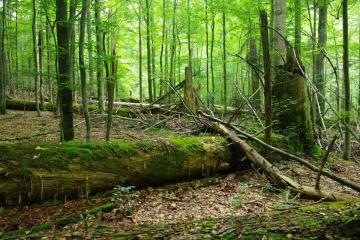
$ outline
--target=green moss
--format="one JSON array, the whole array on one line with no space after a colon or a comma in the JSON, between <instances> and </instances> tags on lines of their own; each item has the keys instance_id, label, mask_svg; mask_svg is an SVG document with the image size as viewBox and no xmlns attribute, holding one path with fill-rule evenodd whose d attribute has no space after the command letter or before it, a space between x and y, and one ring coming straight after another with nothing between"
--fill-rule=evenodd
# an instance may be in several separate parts
<instances>
[{"instance_id":1,"label":"green moss","mask_svg":"<svg viewBox=\"0 0 360 240\"><path fill-rule=\"evenodd\" d=\"M311 156L317 159L319 159L323 157L324 156L324 152L319 145L315 144L310 148L310 152L309 152Z\"/></svg>"}]
</instances>

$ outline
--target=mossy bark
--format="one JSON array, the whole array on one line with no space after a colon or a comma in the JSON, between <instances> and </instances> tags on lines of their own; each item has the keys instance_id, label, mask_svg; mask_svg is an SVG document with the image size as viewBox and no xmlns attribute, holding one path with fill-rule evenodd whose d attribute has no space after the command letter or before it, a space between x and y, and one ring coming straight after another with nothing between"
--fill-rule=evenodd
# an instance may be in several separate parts
<instances>
[{"instance_id":1,"label":"mossy bark","mask_svg":"<svg viewBox=\"0 0 360 240\"><path fill-rule=\"evenodd\" d=\"M290 142L300 150L310 151L313 145L314 140L312 119L311 114L311 106L308 92L306 79L301 74L287 70L286 67L278 67L276 70L276 76L275 83L273 87L274 105L274 117L278 122L277 128L279 132L289 137Z\"/></svg>"},{"instance_id":2,"label":"mossy bark","mask_svg":"<svg viewBox=\"0 0 360 240\"><path fill-rule=\"evenodd\" d=\"M227 143L224 139L212 137L189 137L187 138L172 138L160 141L126 141L106 143L82 143L78 142L60 143L44 143L25 145L0 145L0 205L12 205L23 203L43 202L49 200L63 200L67 198L84 197L113 188L117 185L147 186L163 184L169 182L212 175L218 172L226 171L232 168L232 155L228 149Z\"/></svg>"}]
</instances>

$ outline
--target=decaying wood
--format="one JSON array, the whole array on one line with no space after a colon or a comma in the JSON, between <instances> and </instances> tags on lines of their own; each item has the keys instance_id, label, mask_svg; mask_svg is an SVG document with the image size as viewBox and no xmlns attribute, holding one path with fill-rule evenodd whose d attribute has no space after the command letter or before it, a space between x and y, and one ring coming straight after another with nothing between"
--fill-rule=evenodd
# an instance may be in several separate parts
<instances>
[{"instance_id":1,"label":"decaying wood","mask_svg":"<svg viewBox=\"0 0 360 240\"><path fill-rule=\"evenodd\" d=\"M129 186L154 186L180 180L209 176L219 172L231 170L231 154L224 139L213 137L190 137L188 138L171 138L167 140L155 141L144 140L122 141L107 143L98 142L88 143L73 142L65 143L20 144L13 145L7 144L0 144L0 206L42 202L55 199L61 201L67 198L86 197L95 193L113 189L116 185Z\"/></svg>"},{"instance_id":2,"label":"decaying wood","mask_svg":"<svg viewBox=\"0 0 360 240\"><path fill-rule=\"evenodd\" d=\"M301 185L294 180L282 174L278 168L277 168L262 156L252 147L245 142L232 132L222 125L218 124L214 124L213 129L220 134L225 137L234 144L238 149L242 150L249 160L257 167L263 170L266 176L269 177L272 182L281 187L288 187L294 191L309 197L321 199L325 199L331 201L345 200L354 199L351 195L328 191L317 190L311 187Z\"/></svg>"},{"instance_id":3,"label":"decaying wood","mask_svg":"<svg viewBox=\"0 0 360 240\"><path fill-rule=\"evenodd\" d=\"M319 168L315 166L306 160L285 151L272 146L267 144L259 139L241 130L235 126L228 124L220 119L213 117L202 112L200 112L201 115L206 118L212 121L217 122L225 126L239 134L269 149L297 162L311 170L315 172L319 172ZM360 192L360 185L349 180L340 177L325 170L323 170L322 175L327 177L337 182L354 190L358 192Z\"/></svg>"},{"instance_id":4,"label":"decaying wood","mask_svg":"<svg viewBox=\"0 0 360 240\"><path fill-rule=\"evenodd\" d=\"M316 180L315 187L316 190L320 190L320 181L322 172L328 159L329 155L333 148L336 140L337 140L337 136L335 136L331 142L320 164L320 165Z\"/></svg>"}]
</instances>

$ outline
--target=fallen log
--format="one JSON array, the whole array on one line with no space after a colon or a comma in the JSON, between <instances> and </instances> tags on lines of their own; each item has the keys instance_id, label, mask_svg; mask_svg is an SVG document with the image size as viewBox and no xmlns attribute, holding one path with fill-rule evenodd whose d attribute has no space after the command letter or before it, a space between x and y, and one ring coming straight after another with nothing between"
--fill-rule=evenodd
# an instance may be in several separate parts
<instances>
[{"instance_id":1,"label":"fallen log","mask_svg":"<svg viewBox=\"0 0 360 240\"><path fill-rule=\"evenodd\" d=\"M282 174L279 169L269 162L252 147L245 142L232 132L227 129L222 125L218 124L214 124L213 129L220 134L225 137L231 142L236 145L236 147L243 151L247 158L249 160L257 167L263 170L266 176L268 176L272 182L281 187L289 187L294 191L308 197L316 198L321 199L325 199L329 201L334 201L354 199L356 197L346 194L329 191L317 190L314 188L302 185L298 183L294 180Z\"/></svg>"},{"instance_id":2,"label":"fallen log","mask_svg":"<svg viewBox=\"0 0 360 240\"><path fill-rule=\"evenodd\" d=\"M319 172L319 168L313 165L308 161L285 151L272 146L249 134L230 124L228 124L220 119L213 117L202 112L200 112L201 115L211 121L219 123L225 126L239 134L253 141L270 150L280 154L299 163L304 166L313 171L318 173ZM335 181L356 191L360 193L360 185L349 180L340 177L325 170L320 171L324 177L325 176Z\"/></svg>"},{"instance_id":3,"label":"fallen log","mask_svg":"<svg viewBox=\"0 0 360 240\"><path fill-rule=\"evenodd\" d=\"M7 99L6 104L6 108L10 110L32 111L37 111L37 109L36 102L19 100L13 99ZM53 111L56 109L54 105L49 103L44 103L44 105L43 109L40 110L44 111Z\"/></svg>"},{"instance_id":4,"label":"fallen log","mask_svg":"<svg viewBox=\"0 0 360 240\"><path fill-rule=\"evenodd\" d=\"M233 170L231 154L224 139L213 137L190 137L186 138L171 138L159 141L122 141L107 143L96 142L92 143L71 142L65 143L46 143L32 144L0 145L0 206L32 203L53 200L64 200L68 198L85 197L100 192L113 189L116 185L127 186L153 186L175 181L208 176L224 171Z\"/></svg>"}]
</instances>

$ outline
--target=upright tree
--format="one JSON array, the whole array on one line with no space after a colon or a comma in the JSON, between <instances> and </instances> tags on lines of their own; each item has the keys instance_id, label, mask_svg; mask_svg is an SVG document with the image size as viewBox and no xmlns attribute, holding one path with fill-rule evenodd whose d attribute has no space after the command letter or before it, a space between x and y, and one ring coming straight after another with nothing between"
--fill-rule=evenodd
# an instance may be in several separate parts
<instances>
[{"instance_id":1,"label":"upright tree","mask_svg":"<svg viewBox=\"0 0 360 240\"><path fill-rule=\"evenodd\" d=\"M320 93L324 96L326 95L325 87L326 83L325 82L325 51L327 40L327 4L328 6L327 0L319 0L318 3L318 9L319 7L318 13L319 17L318 18L318 50L315 56L315 73L316 79L315 83L317 88ZM320 111L318 112L325 113L325 100L319 96L318 99L320 107Z\"/></svg>"},{"instance_id":2,"label":"upright tree","mask_svg":"<svg viewBox=\"0 0 360 240\"><path fill-rule=\"evenodd\" d=\"M56 0L57 37L58 43L58 49L57 53L59 78L58 76L59 86L58 93L60 102L61 122L61 138L65 141L69 141L74 139L73 109L73 98L71 77L70 58L70 28L68 16L68 0Z\"/></svg>"},{"instance_id":3,"label":"upright tree","mask_svg":"<svg viewBox=\"0 0 360 240\"><path fill-rule=\"evenodd\" d=\"M142 20L141 22L142 16L142 2L143 1L139 0L139 4L138 21L138 40L139 58L139 89L140 101L142 104L143 100L143 63L142 44Z\"/></svg>"},{"instance_id":4,"label":"upright tree","mask_svg":"<svg viewBox=\"0 0 360 240\"><path fill-rule=\"evenodd\" d=\"M38 32L37 31L37 0L33 0L32 2L33 6L33 19L32 24L33 44L33 54L35 70L35 75L34 73L35 79L35 97L37 113L38 117L42 116L41 115L39 97L39 82L40 78L39 61L39 54L37 36Z\"/></svg>"},{"instance_id":5,"label":"upright tree","mask_svg":"<svg viewBox=\"0 0 360 240\"><path fill-rule=\"evenodd\" d=\"M0 47L0 114L5 114L6 112L6 81L5 68L6 64L5 49L5 38L6 14L7 8L6 10L7 4L7 0L3 0L2 9L2 15L1 20L2 20L1 24Z\"/></svg>"},{"instance_id":6,"label":"upright tree","mask_svg":"<svg viewBox=\"0 0 360 240\"><path fill-rule=\"evenodd\" d=\"M193 76L192 72L193 72L192 54L192 50L191 29L191 15L190 4L190 0L187 0L187 18L188 16L187 23L187 35L188 55L188 66L186 69L185 93L185 97L184 98L185 102L190 109L192 109L195 107L194 103L193 82Z\"/></svg>"},{"instance_id":7,"label":"upright tree","mask_svg":"<svg viewBox=\"0 0 360 240\"><path fill-rule=\"evenodd\" d=\"M103 52L103 48L104 44L103 39L103 32L101 18L101 0L95 0L95 14L96 36L96 42L97 64L97 85L98 101L99 113L103 113L103 112L105 108L104 89L103 72L104 65L103 58L104 53Z\"/></svg>"},{"instance_id":8,"label":"upright tree","mask_svg":"<svg viewBox=\"0 0 360 240\"><path fill-rule=\"evenodd\" d=\"M301 50L302 32L302 0L294 0L295 21L295 49L297 57L300 61L301 57Z\"/></svg>"},{"instance_id":9,"label":"upright tree","mask_svg":"<svg viewBox=\"0 0 360 240\"><path fill-rule=\"evenodd\" d=\"M148 85L149 101L152 102L153 102L153 84L151 58L151 28L150 9L150 0L146 0L146 32L147 36L146 40L147 44L147 63L148 81Z\"/></svg>"},{"instance_id":10,"label":"upright tree","mask_svg":"<svg viewBox=\"0 0 360 240\"><path fill-rule=\"evenodd\" d=\"M89 142L91 139L91 131L90 118L88 106L87 87L86 67L85 64L85 42L86 24L86 20L88 9L88 0L82 0L82 8L81 13L80 28L79 49L79 63L80 67L81 89L81 94L83 111L85 120L86 130L86 140Z\"/></svg>"},{"instance_id":11,"label":"upright tree","mask_svg":"<svg viewBox=\"0 0 360 240\"><path fill-rule=\"evenodd\" d=\"M225 115L227 113L228 103L227 78L227 53L226 36L227 32L226 31L226 13L225 0L223 0L223 8L222 19L222 23L223 29L222 27L223 45L223 101L224 111Z\"/></svg>"},{"instance_id":12,"label":"upright tree","mask_svg":"<svg viewBox=\"0 0 360 240\"><path fill-rule=\"evenodd\" d=\"M351 133L349 129L350 125L351 109L351 94L349 74L349 37L348 32L349 34L348 17L348 0L343 0L342 6L343 20L343 66L344 84L345 100L344 105L345 109L345 115L344 120L347 127L345 131L344 149L343 160L350 160L351 156Z\"/></svg>"}]
</instances>

